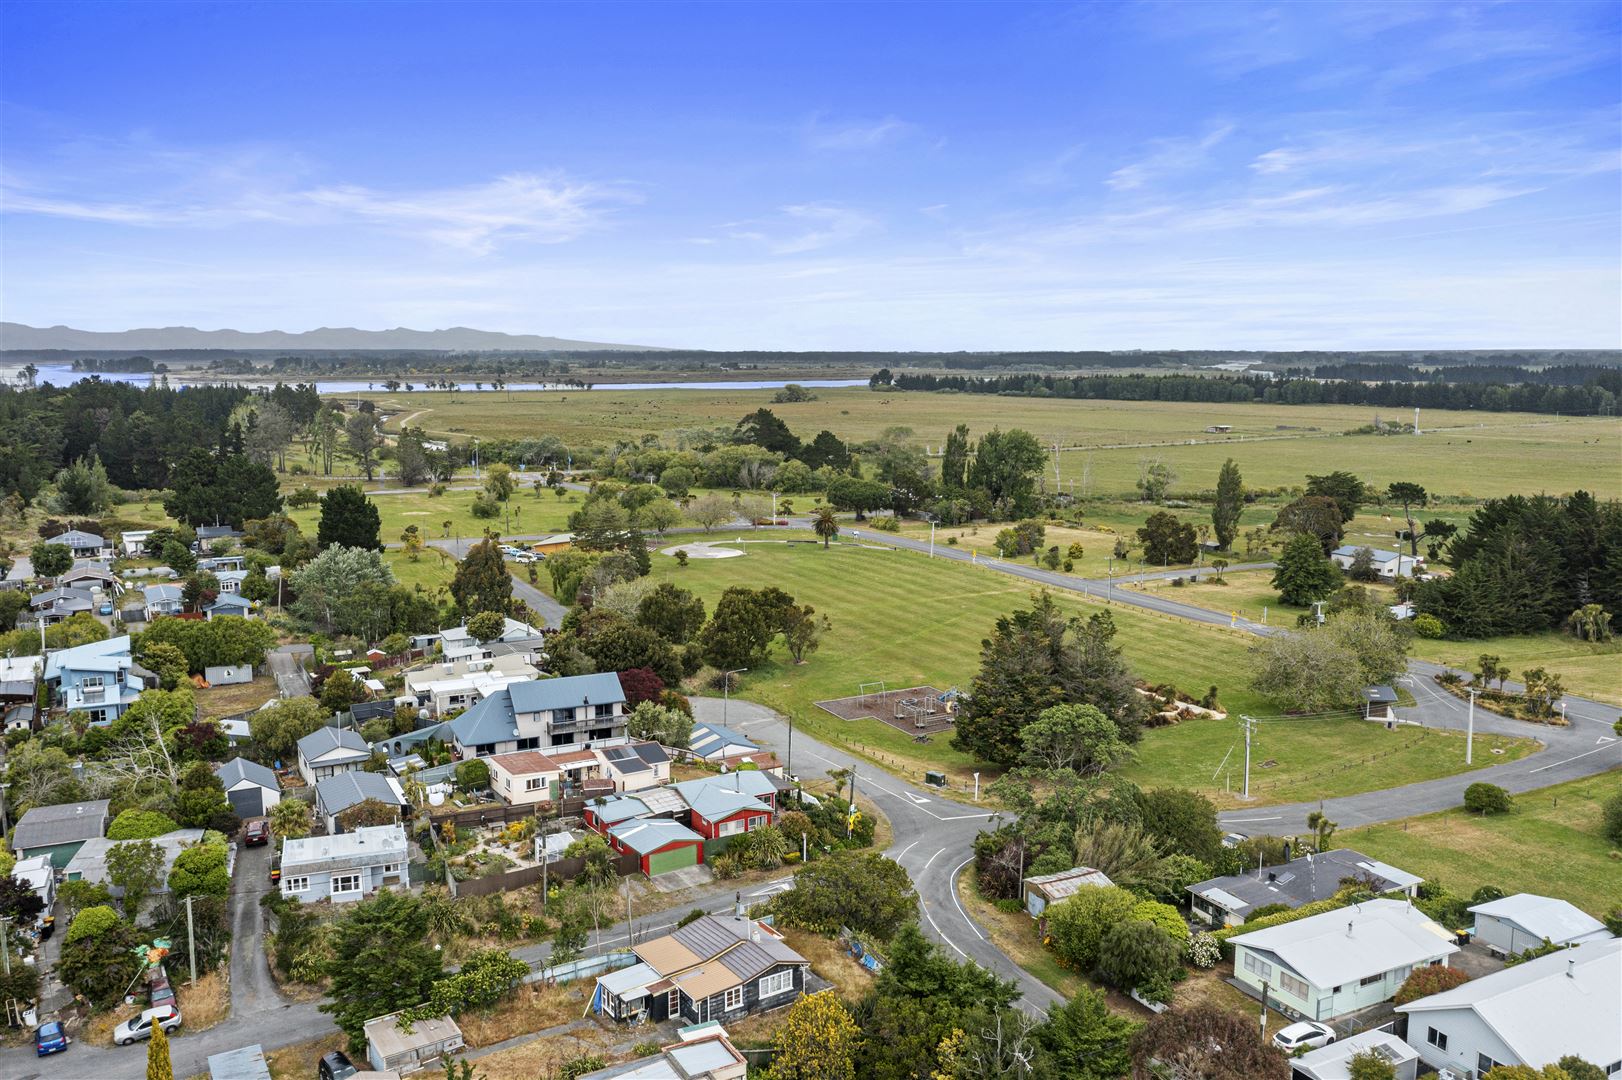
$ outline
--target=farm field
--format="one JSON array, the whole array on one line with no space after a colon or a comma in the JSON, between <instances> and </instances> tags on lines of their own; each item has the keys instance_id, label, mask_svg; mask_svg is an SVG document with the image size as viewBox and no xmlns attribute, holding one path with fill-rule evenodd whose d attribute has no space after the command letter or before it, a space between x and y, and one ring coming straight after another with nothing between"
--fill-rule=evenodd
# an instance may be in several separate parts
<instances>
[{"instance_id":1,"label":"farm field","mask_svg":"<svg viewBox=\"0 0 1622 1080\"><path fill-rule=\"evenodd\" d=\"M404 494L372 494L371 499L378 507L381 519L381 539L386 546L399 543L401 534L409 525L416 524L426 539L481 537L487 528L500 534L506 532L507 519L480 519L473 516L471 506L479 491L450 489L440 496L431 496L426 487ZM585 495L576 491L567 491L561 500L550 492L540 498L535 498L532 491L522 489L505 506L513 511L511 529L512 535L530 535L562 531L571 512L578 507ZM317 505L287 511L307 536L315 537L321 508ZM444 525L451 522L448 533Z\"/></svg>"},{"instance_id":2,"label":"farm field","mask_svg":"<svg viewBox=\"0 0 1622 1080\"><path fill-rule=\"evenodd\" d=\"M1622 641L1595 643L1580 641L1570 634L1552 631L1542 634L1460 641L1415 639L1412 654L1417 658L1447 665L1467 672L1474 668L1481 654L1494 654L1511 669L1511 681L1520 681L1522 671L1534 667L1542 667L1561 676L1568 691L1599 701L1622 705Z\"/></svg>"},{"instance_id":3,"label":"farm field","mask_svg":"<svg viewBox=\"0 0 1622 1080\"><path fill-rule=\"evenodd\" d=\"M1556 895L1599 917L1622 903L1622 871L1611 845L1600 835L1602 802L1622 789L1622 769L1604 774L1516 796L1511 813L1490 817L1468 814L1463 808L1339 833L1336 841L1427 878L1441 879L1455 894L1468 895L1483 885L1495 885L1506 893L1529 892Z\"/></svg>"},{"instance_id":4,"label":"farm field","mask_svg":"<svg viewBox=\"0 0 1622 1080\"><path fill-rule=\"evenodd\" d=\"M956 423L967 420L976 435L995 426L1026 428L1045 443L1096 450L1069 449L1060 454L1062 479L1080 494L1131 493L1143 457L1161 457L1180 474L1173 491L1209 490L1225 457L1234 456L1253 488L1300 484L1305 473L1348 468L1381 487L1396 479L1418 482L1436 492L1482 497L1519 491L1565 491L1588 486L1604 497L1622 495L1622 475L1597 475L1592 462L1613 458L1622 440L1622 423L1613 418L1563 418L1529 414L1492 414L1436 410L1421 414L1422 427L1437 433L1423 438L1337 435L1372 422L1380 410L1362 407L1071 400L870 391L864 388L818 389L815 402L772 405L773 390L558 391L497 394L376 392L365 395L390 414L392 430L405 419L437 436L495 438L550 434L580 446L653 432L675 443L682 429L730 428L746 413L769 406L803 439L827 428L846 440L869 440L891 426L911 427L919 441L937 450ZM1228 435L1206 434L1206 426L1231 424ZM1386 409L1386 420L1412 420Z\"/></svg>"},{"instance_id":5,"label":"farm field","mask_svg":"<svg viewBox=\"0 0 1622 1080\"><path fill-rule=\"evenodd\" d=\"M856 694L860 683L883 679L891 685L967 686L978 666L980 643L1000 616L1027 602L1029 586L971 566L847 542L830 548L774 542L744 544L744 558L692 561L685 569L668 557L655 554L653 575L694 590L711 606L727 585L777 585L831 618L833 626L807 664L794 667L778 649L764 668L744 676L741 694L795 716L802 730L845 747L916 781L926 769L947 768L959 788L969 783L977 762L950 746L947 734L922 744L892 727L872 720L842 721L815 707L814 701ZM1351 719L1266 729L1264 754L1277 764L1253 773L1253 791L1264 801L1286 801L1318 795L1347 794L1462 770L1462 742L1438 733L1387 732L1382 726ZM1152 682L1173 682L1196 694L1214 683L1228 709L1263 714L1272 710L1244 686L1249 640L1240 634L1118 607L1112 609L1126 656L1137 672ZM1145 786L1178 784L1195 787L1221 800L1224 780L1214 775L1237 732L1237 723L1197 721L1147 732L1140 749L1140 760L1122 774ZM1084 616L1104 608L1060 595L1060 606ZM1501 747L1509 755L1528 751L1532 743L1507 740ZM1478 760L1503 761L1503 755L1482 755Z\"/></svg>"}]
</instances>

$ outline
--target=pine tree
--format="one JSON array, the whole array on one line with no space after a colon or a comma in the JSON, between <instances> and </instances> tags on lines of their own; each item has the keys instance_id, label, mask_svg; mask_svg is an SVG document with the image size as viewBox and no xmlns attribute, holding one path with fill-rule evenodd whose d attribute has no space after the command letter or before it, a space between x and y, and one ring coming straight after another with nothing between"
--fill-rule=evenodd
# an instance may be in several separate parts
<instances>
[{"instance_id":1,"label":"pine tree","mask_svg":"<svg viewBox=\"0 0 1622 1080\"><path fill-rule=\"evenodd\" d=\"M340 485L330 490L322 500L317 539L320 547L339 546L382 551L380 537L380 514L375 504L368 499L360 487L353 485Z\"/></svg>"},{"instance_id":2,"label":"pine tree","mask_svg":"<svg viewBox=\"0 0 1622 1080\"><path fill-rule=\"evenodd\" d=\"M1301 532L1292 536L1280 554L1271 584L1278 589L1284 603L1299 606L1304 606L1327 598L1338 584L1340 575L1335 567L1325 556L1317 538L1309 533Z\"/></svg>"},{"instance_id":3,"label":"pine tree","mask_svg":"<svg viewBox=\"0 0 1622 1080\"><path fill-rule=\"evenodd\" d=\"M506 614L511 605L512 581L507 571L504 559L495 540L488 537L472 547L465 558L459 564L451 586L451 591L464 617L487 611Z\"/></svg>"},{"instance_id":4,"label":"pine tree","mask_svg":"<svg viewBox=\"0 0 1622 1080\"><path fill-rule=\"evenodd\" d=\"M1213 527L1219 547L1223 550L1229 550L1238 533L1238 526L1243 507L1243 487L1241 475L1235 462L1230 458L1224 463L1219 474L1212 514Z\"/></svg>"},{"instance_id":5,"label":"pine tree","mask_svg":"<svg viewBox=\"0 0 1622 1080\"><path fill-rule=\"evenodd\" d=\"M149 1043L146 1076L147 1080L174 1080L168 1037L160 1024L154 1023Z\"/></svg>"}]
</instances>

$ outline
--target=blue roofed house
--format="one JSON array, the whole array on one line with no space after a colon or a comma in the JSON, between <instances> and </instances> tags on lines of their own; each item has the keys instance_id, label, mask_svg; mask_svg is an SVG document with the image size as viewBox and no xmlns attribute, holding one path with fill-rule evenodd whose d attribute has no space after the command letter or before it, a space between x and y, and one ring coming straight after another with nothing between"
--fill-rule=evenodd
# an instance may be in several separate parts
<instances>
[{"instance_id":1,"label":"blue roofed house","mask_svg":"<svg viewBox=\"0 0 1622 1080\"><path fill-rule=\"evenodd\" d=\"M120 716L136 700L143 688L139 670L131 657L131 640L128 634L55 652L46 658L44 681L52 688L55 703L68 711L86 713L93 724L109 723Z\"/></svg>"},{"instance_id":2,"label":"blue roofed house","mask_svg":"<svg viewBox=\"0 0 1622 1080\"><path fill-rule=\"evenodd\" d=\"M371 747L358 733L350 729L323 726L297 742L297 769L307 784L315 785L324 779L359 768L371 758Z\"/></svg>"},{"instance_id":3,"label":"blue roofed house","mask_svg":"<svg viewBox=\"0 0 1622 1080\"><path fill-rule=\"evenodd\" d=\"M215 600L204 608L205 617L209 622L218 616L230 616L248 618L253 618L252 603L238 594L221 592Z\"/></svg>"},{"instance_id":4,"label":"blue roofed house","mask_svg":"<svg viewBox=\"0 0 1622 1080\"><path fill-rule=\"evenodd\" d=\"M98 559L107 553L107 544L103 537L79 530L69 530L51 538L47 542L68 547L75 558Z\"/></svg>"},{"instance_id":5,"label":"blue roofed house","mask_svg":"<svg viewBox=\"0 0 1622 1080\"><path fill-rule=\"evenodd\" d=\"M516 682L485 697L447 725L453 742L464 758L483 757L525 750L548 750L625 737L627 731L626 698L616 673L600 674Z\"/></svg>"},{"instance_id":6,"label":"blue roofed house","mask_svg":"<svg viewBox=\"0 0 1622 1080\"><path fill-rule=\"evenodd\" d=\"M1400 577L1413 577L1424 568L1424 560L1392 551L1372 548L1366 545L1344 544L1330 553L1331 560L1343 570L1350 570L1360 551L1370 551L1373 571L1383 579L1391 580Z\"/></svg>"},{"instance_id":7,"label":"blue roofed house","mask_svg":"<svg viewBox=\"0 0 1622 1080\"><path fill-rule=\"evenodd\" d=\"M160 616L180 614L183 609L183 590L181 586L168 584L155 584L142 588L145 620L149 622Z\"/></svg>"}]
</instances>

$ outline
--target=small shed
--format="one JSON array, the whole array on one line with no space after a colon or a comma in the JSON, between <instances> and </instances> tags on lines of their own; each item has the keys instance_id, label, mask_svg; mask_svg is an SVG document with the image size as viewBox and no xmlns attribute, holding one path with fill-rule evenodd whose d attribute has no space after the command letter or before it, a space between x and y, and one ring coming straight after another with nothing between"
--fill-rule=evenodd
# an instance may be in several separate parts
<instances>
[{"instance_id":1,"label":"small shed","mask_svg":"<svg viewBox=\"0 0 1622 1080\"><path fill-rule=\"evenodd\" d=\"M212 1055L207 1060L209 1080L271 1080L271 1075L261 1045L254 1045Z\"/></svg>"},{"instance_id":2,"label":"small shed","mask_svg":"<svg viewBox=\"0 0 1622 1080\"><path fill-rule=\"evenodd\" d=\"M213 665L205 668L204 677L211 686L242 684L251 682L254 677L252 665Z\"/></svg>"},{"instance_id":3,"label":"small shed","mask_svg":"<svg viewBox=\"0 0 1622 1080\"><path fill-rule=\"evenodd\" d=\"M1392 1067L1396 1080L1415 1080L1420 1055L1392 1032L1383 1030L1368 1030L1308 1052L1291 1060L1292 1080L1351 1080L1350 1061L1359 1054L1372 1054Z\"/></svg>"},{"instance_id":4,"label":"small shed","mask_svg":"<svg viewBox=\"0 0 1622 1080\"><path fill-rule=\"evenodd\" d=\"M1395 720L1394 708L1398 701L1398 695L1393 687L1385 685L1375 685L1363 688L1362 693L1365 718L1373 720Z\"/></svg>"},{"instance_id":5,"label":"small shed","mask_svg":"<svg viewBox=\"0 0 1622 1080\"><path fill-rule=\"evenodd\" d=\"M368 1061L374 1070L383 1071L392 1070L403 1074L417 1071L446 1055L463 1048L465 1044L461 1030L452 1018L448 1016L412 1023L409 1033L400 1025L399 1012L365 1022L364 1028Z\"/></svg>"},{"instance_id":6,"label":"small shed","mask_svg":"<svg viewBox=\"0 0 1622 1080\"><path fill-rule=\"evenodd\" d=\"M247 818L265 815L281 800L280 783L274 772L265 766L237 757L218 765L215 771L223 786L233 810L239 817Z\"/></svg>"},{"instance_id":7,"label":"small shed","mask_svg":"<svg viewBox=\"0 0 1622 1080\"><path fill-rule=\"evenodd\" d=\"M1539 947L1546 941L1558 946L1607 939L1611 936L1602 922L1564 900L1521 892L1468 908L1475 917L1472 940L1496 954L1508 956Z\"/></svg>"},{"instance_id":8,"label":"small shed","mask_svg":"<svg viewBox=\"0 0 1622 1080\"><path fill-rule=\"evenodd\" d=\"M1110 886L1114 883L1103 872L1087 867L1077 867L1070 870L1052 874L1028 877L1023 880L1024 906L1032 918L1041 918L1046 907L1075 895L1081 888Z\"/></svg>"}]
</instances>

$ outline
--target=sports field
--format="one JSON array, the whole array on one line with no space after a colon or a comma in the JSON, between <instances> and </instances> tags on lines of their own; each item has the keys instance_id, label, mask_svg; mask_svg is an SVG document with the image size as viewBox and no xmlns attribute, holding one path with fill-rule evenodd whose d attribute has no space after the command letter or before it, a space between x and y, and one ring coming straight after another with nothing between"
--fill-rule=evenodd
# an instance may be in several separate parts
<instances>
[{"instance_id":1,"label":"sports field","mask_svg":"<svg viewBox=\"0 0 1622 1080\"><path fill-rule=\"evenodd\" d=\"M478 490L453 488L433 497L426 487L399 494L367 493L379 509L382 541L387 545L399 543L401 535L409 525L417 525L425 540L479 537L487 530L503 535L533 535L563 531L570 513L579 507L584 494L567 489L561 499L549 490L538 499L529 488L520 490L504 506L503 516L496 519L475 518L470 510ZM287 511L307 536L315 537L319 521L320 505ZM470 478L459 483L472 483Z\"/></svg>"},{"instance_id":2,"label":"sports field","mask_svg":"<svg viewBox=\"0 0 1622 1080\"><path fill-rule=\"evenodd\" d=\"M778 648L764 668L745 675L741 694L795 715L806 731L854 750L916 780L925 769L947 767L956 783L968 783L976 762L950 747L946 735L922 745L890 726L870 720L840 721L812 705L815 701L857 693L861 683L882 680L893 686L967 687L978 667L980 644L998 617L1027 602L1029 586L990 571L911 553L844 543L824 551L820 546L769 542L744 544L744 558L692 561L682 568L670 557L655 555L653 574L694 590L711 605L727 585L779 586L831 618L833 626L806 665L794 666ZM1462 769L1463 744L1445 735L1389 731L1359 720L1332 720L1265 728L1257 749L1275 764L1253 771L1253 793L1272 802L1361 791L1444 775ZM1266 712L1265 703L1246 690L1249 639L1240 634L1116 606L1119 640L1136 672L1153 682L1172 682L1197 695L1214 683L1225 706L1232 711ZM1217 770L1237 734L1238 722L1194 721L1146 733L1139 761L1124 774L1145 786L1180 784L1205 790L1221 800L1226 780ZM1062 595L1061 606L1084 615L1101 609ZM1501 747L1517 755L1530 745L1507 740ZM1503 756L1478 754L1477 760L1502 761Z\"/></svg>"},{"instance_id":3,"label":"sports field","mask_svg":"<svg viewBox=\"0 0 1622 1080\"><path fill-rule=\"evenodd\" d=\"M848 440L866 441L892 426L910 427L921 444L938 450L955 424L966 421L977 434L996 426L1025 428L1045 443L1067 448L1060 455L1060 478L1080 493L1113 494L1132 491L1142 458L1160 457L1179 473L1177 491L1211 489L1224 458L1235 457L1252 487L1300 484L1305 473L1345 468L1381 486L1398 479L1418 482L1436 492L1480 496L1545 490L1557 493L1585 486L1603 496L1622 496L1622 473L1594 465L1614 461L1622 442L1622 422L1614 418L1565 418L1528 414L1493 414L1436 410L1421 414L1424 437L1338 435L1379 419L1411 421L1412 414L1363 407L1094 401L819 388L815 402L772 405L773 390L560 391L511 393L379 392L366 395L394 415L393 428L404 419L439 436L483 438L552 435L576 446L653 433L670 441L681 429L729 427L757 407L770 407L805 439L825 428ZM1204 429L1229 424L1232 432L1218 435Z\"/></svg>"}]
</instances>

